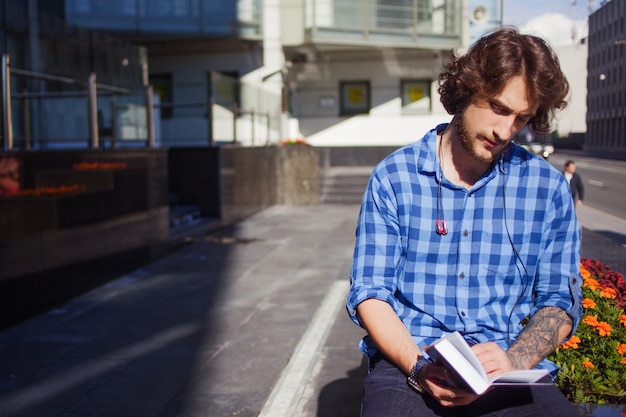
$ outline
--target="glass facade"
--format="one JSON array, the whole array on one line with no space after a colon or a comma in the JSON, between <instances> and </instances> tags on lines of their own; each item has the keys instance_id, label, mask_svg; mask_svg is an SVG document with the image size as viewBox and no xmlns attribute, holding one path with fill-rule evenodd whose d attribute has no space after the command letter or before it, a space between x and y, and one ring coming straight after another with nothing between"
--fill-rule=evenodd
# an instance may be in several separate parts
<instances>
[{"instance_id":1,"label":"glass facade","mask_svg":"<svg viewBox=\"0 0 626 417\"><path fill-rule=\"evenodd\" d=\"M587 132L583 148L588 151L601 152L626 153L626 140L623 132L626 125L626 72L623 67L626 57L626 1L611 1L604 5L589 17L588 55L587 106Z\"/></svg>"},{"instance_id":2,"label":"glass facade","mask_svg":"<svg viewBox=\"0 0 626 417\"><path fill-rule=\"evenodd\" d=\"M80 141L84 144L88 135L87 100L87 82L90 74L95 72L98 85L105 88L98 88L98 105L101 123L111 127L111 110L113 102L126 104L134 102L144 103L143 90L147 58L145 49L105 34L69 26L61 19L64 15L62 2L51 0L37 2L42 6L34 10L27 7L28 2L21 0L0 0L0 48L2 53L10 56L12 120L15 148L44 148L54 141ZM108 87L128 93L114 95Z\"/></svg>"},{"instance_id":3,"label":"glass facade","mask_svg":"<svg viewBox=\"0 0 626 417\"><path fill-rule=\"evenodd\" d=\"M233 37L259 37L261 33L262 0L223 1L205 0L65 0L67 21L78 26L147 35L152 34L163 35Z\"/></svg>"},{"instance_id":4,"label":"glass facade","mask_svg":"<svg viewBox=\"0 0 626 417\"><path fill-rule=\"evenodd\" d=\"M377 43L392 42L397 46L405 46L446 47L458 45L462 34L461 15L462 0L305 0L305 30L310 41L315 42L327 41L344 43L357 42Z\"/></svg>"}]
</instances>

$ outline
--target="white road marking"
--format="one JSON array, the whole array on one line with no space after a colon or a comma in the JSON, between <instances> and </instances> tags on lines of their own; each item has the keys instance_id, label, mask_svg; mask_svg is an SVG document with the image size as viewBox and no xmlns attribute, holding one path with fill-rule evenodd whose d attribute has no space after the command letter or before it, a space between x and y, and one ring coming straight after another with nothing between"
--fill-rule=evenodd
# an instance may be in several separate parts
<instances>
[{"instance_id":1,"label":"white road marking","mask_svg":"<svg viewBox=\"0 0 626 417\"><path fill-rule=\"evenodd\" d=\"M295 349L293 354L266 402L258 417L279 417L292 416L309 380L316 363L340 308L344 305L349 283L345 281L335 281L331 286L329 291L304 334Z\"/></svg>"}]
</instances>

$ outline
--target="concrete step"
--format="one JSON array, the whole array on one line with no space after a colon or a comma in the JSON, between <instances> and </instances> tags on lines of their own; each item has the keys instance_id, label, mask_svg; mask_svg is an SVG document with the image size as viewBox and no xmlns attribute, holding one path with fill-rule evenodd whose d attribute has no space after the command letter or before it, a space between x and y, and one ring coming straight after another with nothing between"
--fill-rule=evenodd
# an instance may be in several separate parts
<instances>
[{"instance_id":1,"label":"concrete step","mask_svg":"<svg viewBox=\"0 0 626 417\"><path fill-rule=\"evenodd\" d=\"M175 228L194 223L201 217L201 213L200 208L197 206L178 205L170 207L170 228Z\"/></svg>"},{"instance_id":2,"label":"concrete step","mask_svg":"<svg viewBox=\"0 0 626 417\"><path fill-rule=\"evenodd\" d=\"M373 167L334 167L332 168L327 168L323 173L321 177L321 189L320 198L322 203L339 204L359 204L361 200Z\"/></svg>"}]
</instances>

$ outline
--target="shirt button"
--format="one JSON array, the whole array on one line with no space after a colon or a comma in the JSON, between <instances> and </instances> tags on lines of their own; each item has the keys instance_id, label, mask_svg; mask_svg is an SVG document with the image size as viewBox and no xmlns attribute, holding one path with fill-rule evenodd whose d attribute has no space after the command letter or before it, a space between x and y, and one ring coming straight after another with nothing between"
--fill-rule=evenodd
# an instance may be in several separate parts
<instances>
[{"instance_id":1,"label":"shirt button","mask_svg":"<svg viewBox=\"0 0 626 417\"><path fill-rule=\"evenodd\" d=\"M467 237L469 233L467 230L464 230L463 232L463 236Z\"/></svg>"},{"instance_id":2,"label":"shirt button","mask_svg":"<svg viewBox=\"0 0 626 417\"><path fill-rule=\"evenodd\" d=\"M459 274L460 279L464 279L465 278L465 274L463 272Z\"/></svg>"},{"instance_id":3,"label":"shirt button","mask_svg":"<svg viewBox=\"0 0 626 417\"><path fill-rule=\"evenodd\" d=\"M466 315L464 311L462 311L461 314L464 318L465 316Z\"/></svg>"}]
</instances>

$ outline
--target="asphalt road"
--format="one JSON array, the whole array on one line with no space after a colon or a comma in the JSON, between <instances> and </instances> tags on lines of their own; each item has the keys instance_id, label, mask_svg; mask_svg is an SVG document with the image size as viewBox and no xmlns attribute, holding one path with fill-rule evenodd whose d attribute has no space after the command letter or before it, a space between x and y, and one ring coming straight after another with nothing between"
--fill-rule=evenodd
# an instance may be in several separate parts
<instances>
[{"instance_id":1,"label":"asphalt road","mask_svg":"<svg viewBox=\"0 0 626 417\"><path fill-rule=\"evenodd\" d=\"M549 162L558 169L562 171L565 161L571 159L576 163L577 171L581 176L585 187L585 193L584 204L590 207L612 215L622 219L626 219L626 161L595 158L580 155L565 153L558 151L549 157Z\"/></svg>"}]
</instances>

